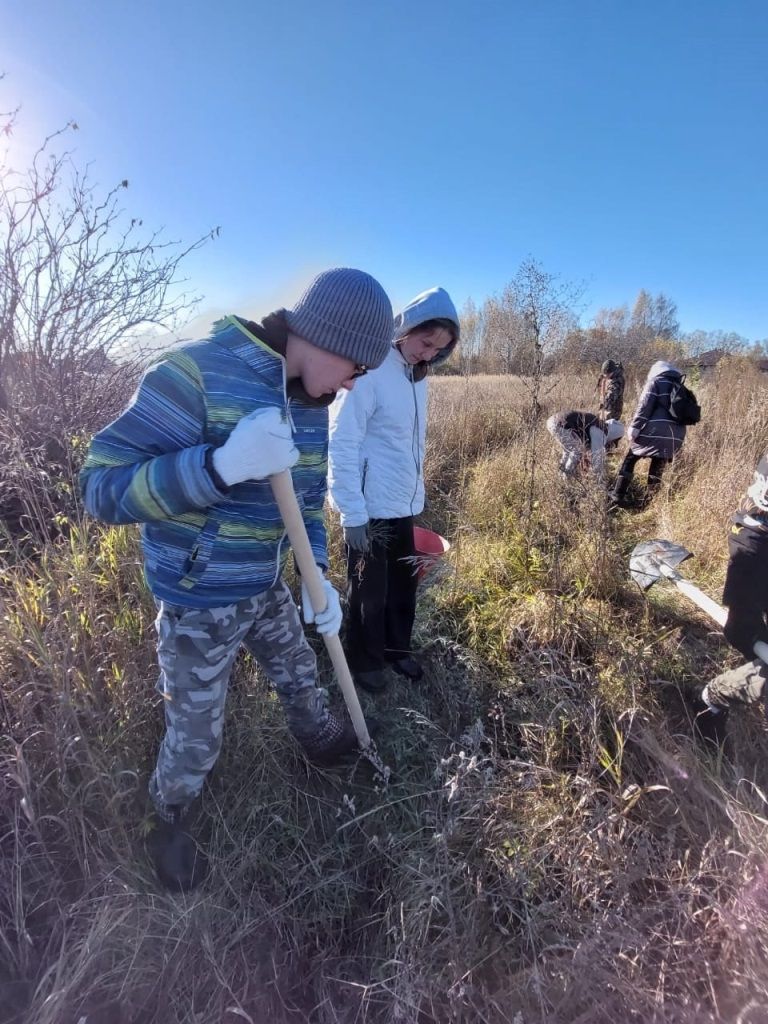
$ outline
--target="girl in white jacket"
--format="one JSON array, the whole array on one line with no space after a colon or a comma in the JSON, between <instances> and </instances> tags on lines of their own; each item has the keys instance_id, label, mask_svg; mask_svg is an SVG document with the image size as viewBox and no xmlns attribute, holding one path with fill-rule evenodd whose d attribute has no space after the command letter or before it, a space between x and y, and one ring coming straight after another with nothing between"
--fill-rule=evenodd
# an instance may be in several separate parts
<instances>
[{"instance_id":1,"label":"girl in white jacket","mask_svg":"<svg viewBox=\"0 0 768 1024\"><path fill-rule=\"evenodd\" d=\"M417 582L414 564L413 520L424 508L423 466L426 426L426 376L429 366L448 358L459 338L459 320L452 300L441 287L418 294L395 319L395 335L390 353L380 368L357 380L354 389L340 393L330 408L329 483L331 503L340 513L348 559L348 604L347 655L357 684L370 691L382 690L387 683L386 664L413 681L420 679L423 671L410 652Z\"/></svg>"}]
</instances>

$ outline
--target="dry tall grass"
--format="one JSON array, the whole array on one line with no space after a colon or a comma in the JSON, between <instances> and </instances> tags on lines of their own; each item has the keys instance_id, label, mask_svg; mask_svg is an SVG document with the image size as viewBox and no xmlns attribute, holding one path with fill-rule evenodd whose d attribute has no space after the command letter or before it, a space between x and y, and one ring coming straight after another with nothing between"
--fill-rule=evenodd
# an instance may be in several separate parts
<instances>
[{"instance_id":1,"label":"dry tall grass","mask_svg":"<svg viewBox=\"0 0 768 1024\"><path fill-rule=\"evenodd\" d=\"M535 431L526 413L530 397L521 383L497 378L439 379L432 386L428 478L431 520L455 541L448 570L421 597L417 629L428 658L427 680L417 688L396 680L384 696L364 703L383 720L381 749L395 776L383 790L361 765L350 776L311 769L291 744L276 702L247 656L239 662L231 691L224 752L205 795L213 855L211 879L199 893L179 899L157 889L141 850L145 784L161 730L152 647L152 605L142 587L134 531L77 522L34 563L9 548L4 576L0 655L3 727L0 861L0 1020L33 1024L266 1021L563 1024L627 1021L696 1023L768 1020L768 895L765 728L758 711L732 720L729 746L717 757L695 744L683 694L733 656L701 616L665 590L643 598L626 580L626 557L636 540L661 534L684 542L698 555L693 573L716 595L724 564L724 523L767 440L764 383L733 363L701 389L705 415L658 500L645 512L608 519L600 493L588 484L563 488L543 420L552 409L592 405L592 380L555 380Z\"/></svg>"}]
</instances>

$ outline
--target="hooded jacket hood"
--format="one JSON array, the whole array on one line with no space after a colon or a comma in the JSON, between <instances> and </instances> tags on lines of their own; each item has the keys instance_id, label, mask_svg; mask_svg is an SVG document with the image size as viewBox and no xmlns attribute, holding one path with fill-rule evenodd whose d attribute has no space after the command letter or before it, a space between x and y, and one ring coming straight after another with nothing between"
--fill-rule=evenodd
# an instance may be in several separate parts
<instances>
[{"instance_id":1,"label":"hooded jacket hood","mask_svg":"<svg viewBox=\"0 0 768 1024\"><path fill-rule=\"evenodd\" d=\"M445 289L436 286L419 294L407 304L395 318L394 344L421 324L433 319L448 319L456 326L455 339L437 354L430 362L419 363L415 368L415 379L421 379L425 374L428 367L437 365L447 360L458 342L460 329L459 318L452 300Z\"/></svg>"},{"instance_id":2,"label":"hooded jacket hood","mask_svg":"<svg viewBox=\"0 0 768 1024\"><path fill-rule=\"evenodd\" d=\"M681 373L673 364L663 360L657 360L651 367L646 380L650 381L665 374L672 373L679 375L680 377Z\"/></svg>"}]
</instances>

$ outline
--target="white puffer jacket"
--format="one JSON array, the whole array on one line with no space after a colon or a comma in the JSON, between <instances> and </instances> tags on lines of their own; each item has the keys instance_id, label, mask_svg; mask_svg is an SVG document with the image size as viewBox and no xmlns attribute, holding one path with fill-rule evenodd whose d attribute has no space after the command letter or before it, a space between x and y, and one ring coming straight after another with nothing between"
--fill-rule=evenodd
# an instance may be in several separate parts
<instances>
[{"instance_id":1,"label":"white puffer jacket","mask_svg":"<svg viewBox=\"0 0 768 1024\"><path fill-rule=\"evenodd\" d=\"M398 518L420 514L424 507L423 467L426 430L427 381L413 379L414 367L406 363L395 344L381 367L356 380L353 391L341 391L330 408L329 461L328 483L331 505L340 512L342 526L361 526L373 518ZM413 299L395 319L396 338L400 338L420 324L436 318L450 319L458 327L458 315L448 294L443 288L432 288ZM451 344L433 360L432 365L450 356Z\"/></svg>"},{"instance_id":2,"label":"white puffer jacket","mask_svg":"<svg viewBox=\"0 0 768 1024\"><path fill-rule=\"evenodd\" d=\"M423 460L425 448L427 383L412 381L412 369L405 361L397 348L393 347L381 367L356 381L353 390L340 393L330 408L329 461L329 490L331 505L340 512L342 526L359 526L374 518L397 518L419 514L424 508Z\"/></svg>"}]
</instances>

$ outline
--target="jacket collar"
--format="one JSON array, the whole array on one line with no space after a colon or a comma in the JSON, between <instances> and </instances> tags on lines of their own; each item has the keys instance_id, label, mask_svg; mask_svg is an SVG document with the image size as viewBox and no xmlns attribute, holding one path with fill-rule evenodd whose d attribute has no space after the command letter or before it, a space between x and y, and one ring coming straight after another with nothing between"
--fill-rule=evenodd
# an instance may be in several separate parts
<instances>
[{"instance_id":1,"label":"jacket collar","mask_svg":"<svg viewBox=\"0 0 768 1024\"><path fill-rule=\"evenodd\" d=\"M413 382L420 379L415 375L415 371L423 364L418 364L414 366L406 361L398 345L394 341L391 346L391 351L389 357L403 372L409 381Z\"/></svg>"},{"instance_id":2,"label":"jacket collar","mask_svg":"<svg viewBox=\"0 0 768 1024\"><path fill-rule=\"evenodd\" d=\"M394 341L391 345L390 358L391 358L400 365L406 367L409 365L404 358L398 345Z\"/></svg>"},{"instance_id":3,"label":"jacket collar","mask_svg":"<svg viewBox=\"0 0 768 1024\"><path fill-rule=\"evenodd\" d=\"M280 386L287 400L294 400L313 408L327 408L336 396L332 395L315 398L308 394L299 378L287 379L285 356L289 331L283 309L267 315L260 323L229 315L214 326L213 340L227 348L245 362L253 370L274 386Z\"/></svg>"},{"instance_id":4,"label":"jacket collar","mask_svg":"<svg viewBox=\"0 0 768 1024\"><path fill-rule=\"evenodd\" d=\"M266 377L270 382L282 387L284 375L284 358L265 341L249 330L245 323L234 316L230 315L218 321L214 326L211 337L214 342L231 352L246 363L250 368L260 376Z\"/></svg>"}]
</instances>

